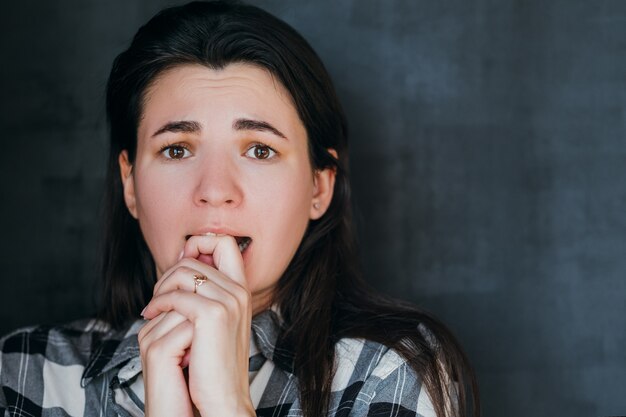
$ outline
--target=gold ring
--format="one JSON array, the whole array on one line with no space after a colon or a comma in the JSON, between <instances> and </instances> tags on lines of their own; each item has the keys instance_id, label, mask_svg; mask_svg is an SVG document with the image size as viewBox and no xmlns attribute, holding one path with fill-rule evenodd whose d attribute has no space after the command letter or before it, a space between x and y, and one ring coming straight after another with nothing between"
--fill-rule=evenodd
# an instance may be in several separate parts
<instances>
[{"instance_id":1,"label":"gold ring","mask_svg":"<svg viewBox=\"0 0 626 417\"><path fill-rule=\"evenodd\" d=\"M195 274L193 275L194 283L194 293L197 293L197 288L205 283L208 279L206 276L199 274Z\"/></svg>"}]
</instances>

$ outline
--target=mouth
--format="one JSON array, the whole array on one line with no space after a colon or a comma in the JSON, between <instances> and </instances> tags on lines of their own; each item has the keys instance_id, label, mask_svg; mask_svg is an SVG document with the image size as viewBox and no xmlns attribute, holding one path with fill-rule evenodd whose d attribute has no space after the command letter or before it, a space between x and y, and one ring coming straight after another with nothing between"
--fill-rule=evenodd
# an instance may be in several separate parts
<instances>
[{"instance_id":1,"label":"mouth","mask_svg":"<svg viewBox=\"0 0 626 417\"><path fill-rule=\"evenodd\" d=\"M248 247L252 241L253 240L249 237L245 236L240 236L242 237L235 236L235 239L238 245L240 252L243 253Z\"/></svg>"},{"instance_id":2,"label":"mouth","mask_svg":"<svg viewBox=\"0 0 626 417\"><path fill-rule=\"evenodd\" d=\"M248 248L252 241L251 237L245 236L233 236L235 239L237 243L239 249L242 254L247 248ZM189 240L193 235L190 234L185 236L185 240Z\"/></svg>"}]
</instances>

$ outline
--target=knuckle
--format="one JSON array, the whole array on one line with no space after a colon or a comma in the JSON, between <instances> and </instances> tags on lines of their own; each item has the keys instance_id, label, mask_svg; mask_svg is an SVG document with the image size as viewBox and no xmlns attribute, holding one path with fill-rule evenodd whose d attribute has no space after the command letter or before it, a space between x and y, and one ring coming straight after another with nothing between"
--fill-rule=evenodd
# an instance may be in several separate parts
<instances>
[{"instance_id":1,"label":"knuckle","mask_svg":"<svg viewBox=\"0 0 626 417\"><path fill-rule=\"evenodd\" d=\"M156 283L153 289L153 297L159 293L170 291L178 286L177 283L184 277L193 275L194 269L190 265L191 263L189 259L183 259L179 265L175 267L168 271L167 276L163 277L160 281Z\"/></svg>"},{"instance_id":2,"label":"knuckle","mask_svg":"<svg viewBox=\"0 0 626 417\"><path fill-rule=\"evenodd\" d=\"M183 290L175 290L168 294L166 302L167 304L167 309L174 309L174 305L175 306L181 302L184 297L184 293Z\"/></svg>"},{"instance_id":3,"label":"knuckle","mask_svg":"<svg viewBox=\"0 0 626 417\"><path fill-rule=\"evenodd\" d=\"M163 351L164 349L162 341L161 344L158 340L146 346L143 350L145 358L149 361L154 361L159 360L159 358L163 356Z\"/></svg>"},{"instance_id":4,"label":"knuckle","mask_svg":"<svg viewBox=\"0 0 626 417\"><path fill-rule=\"evenodd\" d=\"M246 288L241 285L238 284L235 289L236 295L241 304L247 304L251 298L251 292Z\"/></svg>"},{"instance_id":5,"label":"knuckle","mask_svg":"<svg viewBox=\"0 0 626 417\"><path fill-rule=\"evenodd\" d=\"M208 307L208 313L212 318L216 320L223 321L228 319L230 315L228 307L224 304L220 302L211 302Z\"/></svg>"},{"instance_id":6,"label":"knuckle","mask_svg":"<svg viewBox=\"0 0 626 417\"><path fill-rule=\"evenodd\" d=\"M249 299L249 292L244 288L240 286L237 286L233 291L232 297L235 303L236 303L235 307L239 310L243 307L247 306Z\"/></svg>"},{"instance_id":7,"label":"knuckle","mask_svg":"<svg viewBox=\"0 0 626 417\"><path fill-rule=\"evenodd\" d=\"M182 264L175 270L176 275L179 276L182 274L186 274L185 275L193 273L194 271L190 265L191 263L189 259L184 259Z\"/></svg>"},{"instance_id":8,"label":"knuckle","mask_svg":"<svg viewBox=\"0 0 626 417\"><path fill-rule=\"evenodd\" d=\"M226 308L231 314L239 310L239 300L238 298L235 294L229 293L228 294L223 300L224 304Z\"/></svg>"}]
</instances>

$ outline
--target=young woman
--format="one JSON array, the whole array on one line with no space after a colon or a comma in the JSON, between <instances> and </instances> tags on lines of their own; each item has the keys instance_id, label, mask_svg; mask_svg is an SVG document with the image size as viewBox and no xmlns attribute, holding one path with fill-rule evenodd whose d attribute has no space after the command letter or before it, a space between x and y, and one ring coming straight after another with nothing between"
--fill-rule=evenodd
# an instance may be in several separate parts
<instances>
[{"instance_id":1,"label":"young woman","mask_svg":"<svg viewBox=\"0 0 626 417\"><path fill-rule=\"evenodd\" d=\"M0 410L2 415L243 416L462 416L479 413L476 383L465 356L449 331L432 317L414 308L371 292L360 276L353 238L347 166L347 135L344 115L324 66L305 40L288 25L256 7L222 2L194 3L162 11L138 31L130 47L115 59L107 87L107 105L111 142L108 170L103 302L101 318L57 327L36 327L15 332L2 339L0 365Z\"/></svg>"}]
</instances>

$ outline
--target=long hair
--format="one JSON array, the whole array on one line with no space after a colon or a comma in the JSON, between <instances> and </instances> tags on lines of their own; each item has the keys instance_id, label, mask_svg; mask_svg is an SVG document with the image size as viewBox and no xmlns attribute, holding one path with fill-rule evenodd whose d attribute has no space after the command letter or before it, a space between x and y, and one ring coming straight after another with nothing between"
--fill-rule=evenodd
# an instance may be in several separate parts
<instances>
[{"instance_id":1,"label":"long hair","mask_svg":"<svg viewBox=\"0 0 626 417\"><path fill-rule=\"evenodd\" d=\"M115 59L107 86L107 113L110 130L110 149L106 186L102 318L118 328L136 317L150 298L155 281L155 265L136 220L132 218L125 207L117 159L121 150L127 150L132 164L136 153L138 123L141 116L146 90L165 70L181 65L199 64L216 70L235 62L247 63L267 69L281 82L290 94L307 134L310 161L313 169L333 168L336 173L333 199L327 211L320 219L310 222L297 252L278 282L272 302L279 307L284 325L282 337L293 349L302 407L305 417L327 415L334 372L335 342L344 337L357 337L376 341L397 350L421 377L439 416L479 414L477 385L468 361L452 334L437 320L413 306L383 297L368 287L359 270L352 222L350 188L348 177L347 123L331 80L322 62L307 42L289 25L257 7L231 2L213 1L191 3L161 11L138 31L129 48ZM335 149L338 158L329 153L328 149Z\"/></svg>"}]
</instances>

